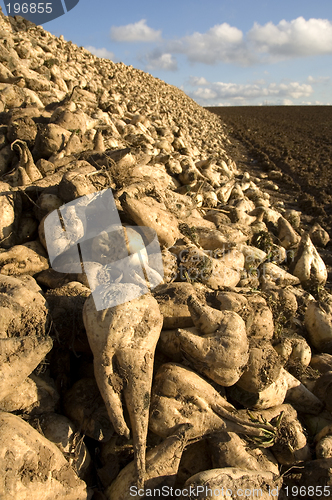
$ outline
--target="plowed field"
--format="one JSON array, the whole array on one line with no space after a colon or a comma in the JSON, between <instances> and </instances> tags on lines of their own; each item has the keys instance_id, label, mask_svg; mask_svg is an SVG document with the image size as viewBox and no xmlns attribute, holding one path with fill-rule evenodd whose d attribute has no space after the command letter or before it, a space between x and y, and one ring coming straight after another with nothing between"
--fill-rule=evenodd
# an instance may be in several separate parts
<instances>
[{"instance_id":1,"label":"plowed field","mask_svg":"<svg viewBox=\"0 0 332 500\"><path fill-rule=\"evenodd\" d=\"M252 162L264 171L279 170L283 172L283 180L285 191L288 195L292 193L302 211L315 217L331 234L332 224L332 106L262 106L260 107L207 107L208 110L218 115L229 127L230 134L234 141L233 147L238 146L246 151Z\"/></svg>"}]
</instances>

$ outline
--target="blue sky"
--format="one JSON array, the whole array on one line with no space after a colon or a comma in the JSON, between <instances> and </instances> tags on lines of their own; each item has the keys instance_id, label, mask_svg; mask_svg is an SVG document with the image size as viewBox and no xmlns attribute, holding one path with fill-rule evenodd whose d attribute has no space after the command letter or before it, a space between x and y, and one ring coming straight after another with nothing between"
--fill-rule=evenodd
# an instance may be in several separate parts
<instances>
[{"instance_id":1,"label":"blue sky","mask_svg":"<svg viewBox=\"0 0 332 500\"><path fill-rule=\"evenodd\" d=\"M95 54L136 67L180 88L202 105L320 104L332 104L332 2L324 0L226 0L171 0L160 2L146 0L134 1L80 0L79 4L71 11L59 18L44 25L46 30L57 36L63 34L64 38L87 48Z\"/></svg>"}]
</instances>

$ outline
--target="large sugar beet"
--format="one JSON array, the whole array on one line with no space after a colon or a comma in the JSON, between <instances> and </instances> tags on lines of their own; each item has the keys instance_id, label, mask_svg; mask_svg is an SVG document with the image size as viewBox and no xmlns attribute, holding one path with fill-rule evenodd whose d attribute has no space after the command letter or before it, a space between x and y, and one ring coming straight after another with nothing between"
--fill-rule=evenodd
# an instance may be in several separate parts
<instances>
[{"instance_id":1,"label":"large sugar beet","mask_svg":"<svg viewBox=\"0 0 332 500\"><path fill-rule=\"evenodd\" d=\"M196 474L186 482L184 486L187 491L192 489L195 493L190 497L194 500L218 500L223 493L230 498L239 499L247 492L256 492L260 499L265 500L270 500L272 495L277 497L281 483L274 480L274 475L270 472L242 470L234 467L224 467L226 468L213 469Z\"/></svg>"},{"instance_id":2,"label":"large sugar beet","mask_svg":"<svg viewBox=\"0 0 332 500\"><path fill-rule=\"evenodd\" d=\"M0 305L1 311L0 338L15 337L21 337L29 335L35 335L39 337L45 336L49 328L49 318L47 304L40 288L32 277L26 276L19 278L8 276L0 275Z\"/></svg>"},{"instance_id":3,"label":"large sugar beet","mask_svg":"<svg viewBox=\"0 0 332 500\"><path fill-rule=\"evenodd\" d=\"M187 330L183 330L179 329L177 335L179 339L181 348L189 357L196 369L210 378L222 386L230 386L236 383L242 374L245 366L248 360L248 343L245 324L241 317L236 313L232 311L219 311L208 306L205 306L192 296L188 300L188 306L195 326L200 330L196 334Z\"/></svg>"},{"instance_id":4,"label":"large sugar beet","mask_svg":"<svg viewBox=\"0 0 332 500\"><path fill-rule=\"evenodd\" d=\"M88 492L85 483L79 479L56 445L49 441L19 417L5 412L0 412L0 497L4 500L18 499L23 500L69 500L88 500L92 497Z\"/></svg>"},{"instance_id":5,"label":"large sugar beet","mask_svg":"<svg viewBox=\"0 0 332 500\"><path fill-rule=\"evenodd\" d=\"M0 275L0 311L1 315L0 332L0 398L3 399L24 381L43 359L52 347L52 339L47 335L49 326L49 316L46 302L39 287L33 278L28 276L21 280L16 278Z\"/></svg>"},{"instance_id":6,"label":"large sugar beet","mask_svg":"<svg viewBox=\"0 0 332 500\"><path fill-rule=\"evenodd\" d=\"M19 216L21 211L21 200L18 193L12 192L9 184L0 181L0 247L5 248L10 248L16 241L16 237L15 233L17 229Z\"/></svg>"},{"instance_id":7,"label":"large sugar beet","mask_svg":"<svg viewBox=\"0 0 332 500\"><path fill-rule=\"evenodd\" d=\"M83 318L90 346L94 355L94 368L96 380L107 408L110 419L116 431L121 435L129 437L130 432L124 418L121 397L123 391L130 419L134 444L136 468L138 484L142 486L145 476L145 453L154 357L155 350L162 326L162 319L157 302L149 293L130 300L134 285L126 284L111 285L107 290L107 294L117 297L120 304L97 312L92 295L86 301L83 311ZM123 298L129 301L123 303Z\"/></svg>"}]
</instances>

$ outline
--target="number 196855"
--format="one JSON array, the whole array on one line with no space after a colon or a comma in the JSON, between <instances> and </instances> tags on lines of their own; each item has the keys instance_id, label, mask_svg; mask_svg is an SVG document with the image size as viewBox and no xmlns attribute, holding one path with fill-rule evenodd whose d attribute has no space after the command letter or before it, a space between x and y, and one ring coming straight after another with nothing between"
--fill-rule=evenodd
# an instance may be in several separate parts
<instances>
[{"instance_id":1,"label":"number 196855","mask_svg":"<svg viewBox=\"0 0 332 500\"><path fill-rule=\"evenodd\" d=\"M286 493L287 497L290 496L296 496L297 498L302 496L305 497L309 496L322 497L327 497L331 498L330 495L331 491L329 486L299 486L301 487L294 486L290 487L286 486L284 486L284 490L286 490Z\"/></svg>"},{"instance_id":2,"label":"number 196855","mask_svg":"<svg viewBox=\"0 0 332 500\"><path fill-rule=\"evenodd\" d=\"M9 3L7 4L6 4L8 15L11 15L12 13L16 14L21 14L19 13L25 14L29 13L33 14L37 13L41 14L45 12L45 13L49 13L48 14L52 12L52 3L24 3L21 5L18 3L11 4ZM11 11L11 7L13 7L13 9L11 13Z\"/></svg>"}]
</instances>

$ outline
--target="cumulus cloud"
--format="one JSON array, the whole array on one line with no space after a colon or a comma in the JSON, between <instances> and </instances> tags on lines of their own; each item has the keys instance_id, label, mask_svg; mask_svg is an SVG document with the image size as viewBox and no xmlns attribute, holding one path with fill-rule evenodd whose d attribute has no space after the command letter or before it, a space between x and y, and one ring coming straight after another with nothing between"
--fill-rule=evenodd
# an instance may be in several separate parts
<instances>
[{"instance_id":1,"label":"cumulus cloud","mask_svg":"<svg viewBox=\"0 0 332 500\"><path fill-rule=\"evenodd\" d=\"M179 67L177 65L177 61L171 53L163 53L157 49L153 51L146 55L145 59L146 65L147 70L158 69L174 71Z\"/></svg>"},{"instance_id":2,"label":"cumulus cloud","mask_svg":"<svg viewBox=\"0 0 332 500\"><path fill-rule=\"evenodd\" d=\"M189 84L193 86L200 86L209 85L209 82L203 77L190 76L189 80Z\"/></svg>"},{"instance_id":3,"label":"cumulus cloud","mask_svg":"<svg viewBox=\"0 0 332 500\"><path fill-rule=\"evenodd\" d=\"M276 26L271 21L263 26L256 23L247 34L247 42L253 45L253 49L259 53L265 53L272 57L281 58L279 59L326 54L332 54L332 23L326 19L318 19L312 18L306 21L303 17L299 17L291 21L282 20Z\"/></svg>"},{"instance_id":4,"label":"cumulus cloud","mask_svg":"<svg viewBox=\"0 0 332 500\"><path fill-rule=\"evenodd\" d=\"M332 54L332 22L326 19L312 19L306 20L302 17L290 21L282 20L276 25L270 22L262 26L256 23L245 36L241 30L226 23L214 26L205 33L197 33L184 37L173 44L173 52L183 52L190 62L198 62L208 64L215 64L219 62L233 63L245 66L253 65L258 62L274 62L284 59L317 55Z\"/></svg>"},{"instance_id":5,"label":"cumulus cloud","mask_svg":"<svg viewBox=\"0 0 332 500\"><path fill-rule=\"evenodd\" d=\"M319 77L314 77L310 75L309 75L307 79L308 82L314 84L326 84L330 83L330 77L325 77L323 76Z\"/></svg>"},{"instance_id":6,"label":"cumulus cloud","mask_svg":"<svg viewBox=\"0 0 332 500\"><path fill-rule=\"evenodd\" d=\"M276 24L269 22L262 26L256 23L245 36L242 31L225 23L212 27L205 33L196 32L180 39L166 44L169 52L184 53L192 64L196 62L213 65L220 62L237 64L243 66L249 66L261 62L275 62L285 59L318 55L332 54L332 22L326 19L318 19L312 18L306 21L302 16L290 21L283 20Z\"/></svg>"},{"instance_id":7,"label":"cumulus cloud","mask_svg":"<svg viewBox=\"0 0 332 500\"><path fill-rule=\"evenodd\" d=\"M213 65L219 62L236 62L242 65L247 65L253 62L254 55L248 52L242 31L235 27L230 26L227 22L213 26L205 33L196 32L192 34L181 38L181 39L169 42L167 46L170 52L185 54L191 63L201 63Z\"/></svg>"},{"instance_id":8,"label":"cumulus cloud","mask_svg":"<svg viewBox=\"0 0 332 500\"><path fill-rule=\"evenodd\" d=\"M312 86L306 83L295 82L279 83L272 83L268 84L263 81L245 84L218 82L208 82L203 85L199 83L200 78L192 77L191 81L193 86L199 87L194 90L187 93L202 105L217 104L222 100L227 99L230 103L237 104L247 102L252 102L258 99L263 100L272 99L274 103L291 103L290 99L297 99L310 96L313 92Z\"/></svg>"},{"instance_id":9,"label":"cumulus cloud","mask_svg":"<svg viewBox=\"0 0 332 500\"><path fill-rule=\"evenodd\" d=\"M146 19L142 19L135 23L129 24L122 26L112 26L110 30L110 36L113 41L122 42L152 42L161 40L161 30L155 30L149 27L146 23Z\"/></svg>"},{"instance_id":10,"label":"cumulus cloud","mask_svg":"<svg viewBox=\"0 0 332 500\"><path fill-rule=\"evenodd\" d=\"M85 47L87 50L98 57L112 60L113 62L116 59L114 53L110 51L105 48L97 48L93 46L89 46Z\"/></svg>"},{"instance_id":11,"label":"cumulus cloud","mask_svg":"<svg viewBox=\"0 0 332 500\"><path fill-rule=\"evenodd\" d=\"M111 39L118 42L158 42L158 47L145 55L149 69L160 68L174 71L177 67L173 54L183 54L191 64L200 63L211 65L222 63L235 64L241 66L252 66L258 63L273 63L287 59L320 55L332 54L332 23L327 19L312 18L307 20L302 17L289 21L282 20L277 24L269 22L264 25L255 23L247 33L227 23L216 24L204 33L196 32L177 39L169 40L162 38L161 30L156 30L148 26L145 18L135 23L122 26L111 26Z\"/></svg>"},{"instance_id":12,"label":"cumulus cloud","mask_svg":"<svg viewBox=\"0 0 332 500\"><path fill-rule=\"evenodd\" d=\"M276 83L271 84L266 87L267 95L272 95L280 97L284 97L286 98L289 96L295 99L303 97L307 97L313 93L313 89L311 85L307 84L301 84L298 82L291 82L286 84L287 83L275 84Z\"/></svg>"},{"instance_id":13,"label":"cumulus cloud","mask_svg":"<svg viewBox=\"0 0 332 500\"><path fill-rule=\"evenodd\" d=\"M200 87L200 88L193 92L192 95L196 98L202 99L205 100L209 100L219 98L218 92L217 92L211 88L204 88Z\"/></svg>"}]
</instances>

